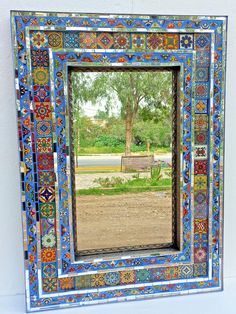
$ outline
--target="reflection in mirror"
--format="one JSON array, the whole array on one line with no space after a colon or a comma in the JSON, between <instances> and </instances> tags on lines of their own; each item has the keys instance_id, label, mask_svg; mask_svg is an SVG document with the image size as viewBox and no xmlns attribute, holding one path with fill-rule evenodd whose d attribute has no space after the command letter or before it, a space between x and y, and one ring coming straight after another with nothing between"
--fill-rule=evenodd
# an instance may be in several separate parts
<instances>
[{"instance_id":1,"label":"reflection in mirror","mask_svg":"<svg viewBox=\"0 0 236 314\"><path fill-rule=\"evenodd\" d=\"M176 245L178 197L178 166L179 162L177 92L177 71L170 68L155 70L134 68L129 70L108 68L91 72L91 69L71 68L69 72L69 86L70 150L72 189L72 195L75 245L77 257L92 255L93 258L102 254L134 253L141 250L145 252L159 248L168 248Z\"/></svg>"}]
</instances>

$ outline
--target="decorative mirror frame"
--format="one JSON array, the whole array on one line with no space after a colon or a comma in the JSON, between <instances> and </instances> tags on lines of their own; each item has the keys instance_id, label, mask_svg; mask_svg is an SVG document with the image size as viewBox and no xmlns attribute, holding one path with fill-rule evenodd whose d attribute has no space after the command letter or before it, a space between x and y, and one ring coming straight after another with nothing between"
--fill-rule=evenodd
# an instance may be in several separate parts
<instances>
[{"instance_id":1,"label":"decorative mirror frame","mask_svg":"<svg viewBox=\"0 0 236 314\"><path fill-rule=\"evenodd\" d=\"M27 311L34 311L83 305L221 290L222 283L223 166L224 104L225 74L226 34L227 17L210 16L146 16L104 15L69 13L13 11L11 14L14 55L17 114L18 118L24 245ZM180 67L179 90L181 152L180 225L180 242L177 250L161 250L156 254L149 256L126 256L116 259L96 259L91 262L76 261L74 251L70 168L67 159L69 153L68 118L68 82L67 71L69 66L87 67L139 67L143 66L162 67ZM50 236L50 246L45 247L45 240Z\"/></svg>"}]
</instances>

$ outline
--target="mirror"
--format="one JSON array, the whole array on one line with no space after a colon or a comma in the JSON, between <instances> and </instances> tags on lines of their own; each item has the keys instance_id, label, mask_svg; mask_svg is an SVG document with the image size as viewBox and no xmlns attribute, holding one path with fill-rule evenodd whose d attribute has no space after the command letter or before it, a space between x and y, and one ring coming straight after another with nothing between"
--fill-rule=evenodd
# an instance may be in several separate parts
<instances>
[{"instance_id":1,"label":"mirror","mask_svg":"<svg viewBox=\"0 0 236 314\"><path fill-rule=\"evenodd\" d=\"M137 251L143 250L144 254L151 254L155 249L177 247L177 222L178 210L179 162L180 154L179 150L178 93L177 81L178 70L170 68L137 68L127 69L111 68L93 69L69 68L69 106L70 160L75 245L77 257L98 257L102 254L133 254Z\"/></svg>"}]
</instances>

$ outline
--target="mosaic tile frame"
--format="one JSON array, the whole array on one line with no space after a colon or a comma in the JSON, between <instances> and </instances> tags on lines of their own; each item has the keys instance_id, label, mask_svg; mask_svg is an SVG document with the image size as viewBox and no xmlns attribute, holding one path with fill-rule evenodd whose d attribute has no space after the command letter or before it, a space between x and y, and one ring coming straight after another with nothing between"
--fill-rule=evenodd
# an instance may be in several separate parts
<instances>
[{"instance_id":1,"label":"mosaic tile frame","mask_svg":"<svg viewBox=\"0 0 236 314\"><path fill-rule=\"evenodd\" d=\"M227 17L186 16L142 16L79 14L75 13L37 12L12 11L11 15L14 56L17 112L18 119L24 243L27 311L34 311L80 305L129 300L221 290L222 283L223 163L224 106L225 74L226 34ZM66 161L68 153L68 136L67 109L68 103L67 76L68 66L109 66L180 66L180 89L182 156L181 177L183 184L181 191L181 246L179 251L161 251L155 256L127 256L114 260L75 261L74 256L69 167ZM58 192L55 188L55 181L58 185Z\"/></svg>"}]
</instances>

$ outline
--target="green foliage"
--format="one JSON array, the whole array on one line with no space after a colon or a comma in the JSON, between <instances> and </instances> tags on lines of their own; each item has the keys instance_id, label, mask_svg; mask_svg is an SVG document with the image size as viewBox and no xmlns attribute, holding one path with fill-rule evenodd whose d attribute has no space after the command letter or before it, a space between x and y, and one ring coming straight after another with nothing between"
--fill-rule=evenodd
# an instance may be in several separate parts
<instances>
[{"instance_id":1,"label":"green foliage","mask_svg":"<svg viewBox=\"0 0 236 314\"><path fill-rule=\"evenodd\" d=\"M106 146L114 148L115 147L124 147L124 140L118 137L107 134L105 134L98 136L95 140L94 144L99 147Z\"/></svg>"},{"instance_id":2,"label":"green foliage","mask_svg":"<svg viewBox=\"0 0 236 314\"><path fill-rule=\"evenodd\" d=\"M157 167L153 167L153 169L151 172L151 177L143 177L141 178L139 173L133 175L131 179L126 179L121 177L117 177L115 176L110 178L108 177L103 178L101 177L94 180L93 182L98 183L101 187L106 188L119 188L123 186L127 187L146 186L153 186L157 185L162 176L161 173L161 167L159 166Z\"/></svg>"},{"instance_id":3,"label":"green foliage","mask_svg":"<svg viewBox=\"0 0 236 314\"><path fill-rule=\"evenodd\" d=\"M162 176L161 171L161 165L156 165L158 166L152 166L151 169L151 178L152 180L157 182L158 181L159 181Z\"/></svg>"},{"instance_id":4,"label":"green foliage","mask_svg":"<svg viewBox=\"0 0 236 314\"><path fill-rule=\"evenodd\" d=\"M80 117L80 135L79 133L80 141L80 149L79 153L83 153L90 150L96 153L96 147L100 148L104 147L104 153L123 153L125 149L125 132L124 125L122 120L117 118L110 118L107 120L105 125L100 125L93 122L90 118L86 117ZM156 123L152 121L137 121L134 125L133 137L135 142L131 144L131 151L133 152L146 151L147 143L150 143L151 151L155 151L159 147L171 147L171 136L170 132L169 127L162 122ZM97 151L97 153L103 153L102 149Z\"/></svg>"},{"instance_id":5,"label":"green foliage","mask_svg":"<svg viewBox=\"0 0 236 314\"><path fill-rule=\"evenodd\" d=\"M137 104L140 111L140 115L145 120L153 120L157 121L167 116L170 112L172 99L171 72L113 72L95 72L91 73L77 72L72 72L72 92L73 106L82 109L83 105L89 102L96 104L104 100L106 104L106 109L105 114L109 116L109 110L117 105L117 99L121 106L120 111L121 117L125 118L127 114L127 109L128 103L131 107L132 112ZM105 115L100 111L97 115L100 117Z\"/></svg>"},{"instance_id":6,"label":"green foliage","mask_svg":"<svg viewBox=\"0 0 236 314\"><path fill-rule=\"evenodd\" d=\"M138 193L148 191L155 191L170 190L171 188L171 179L167 178L165 179L161 179L157 182L148 181L147 179L143 178L133 180L131 179L123 183L122 183L110 188L104 187L106 188L100 187L102 188L93 188L77 190L76 193L78 195L114 195L126 193Z\"/></svg>"},{"instance_id":7,"label":"green foliage","mask_svg":"<svg viewBox=\"0 0 236 314\"><path fill-rule=\"evenodd\" d=\"M171 130L170 125L164 122L162 122L146 121L138 120L134 125L134 140L136 143L145 144L150 143L151 146L158 147L170 147L171 143Z\"/></svg>"},{"instance_id":8,"label":"green foliage","mask_svg":"<svg viewBox=\"0 0 236 314\"><path fill-rule=\"evenodd\" d=\"M166 147L170 146L171 140L170 128L171 120L171 105L172 101L171 84L171 72L112 72L72 72L72 105L74 140L74 145L77 156L81 148L91 146L116 148L123 148L123 145L127 144L125 121L131 120L131 137L133 141L131 144L131 151L145 150L148 143L152 146L157 147L159 146ZM84 116L84 108L89 103L94 105L101 102L105 105L105 110L98 110L95 117L99 123L93 123L89 118ZM112 117L110 113L114 107L118 113L118 117Z\"/></svg>"}]
</instances>

